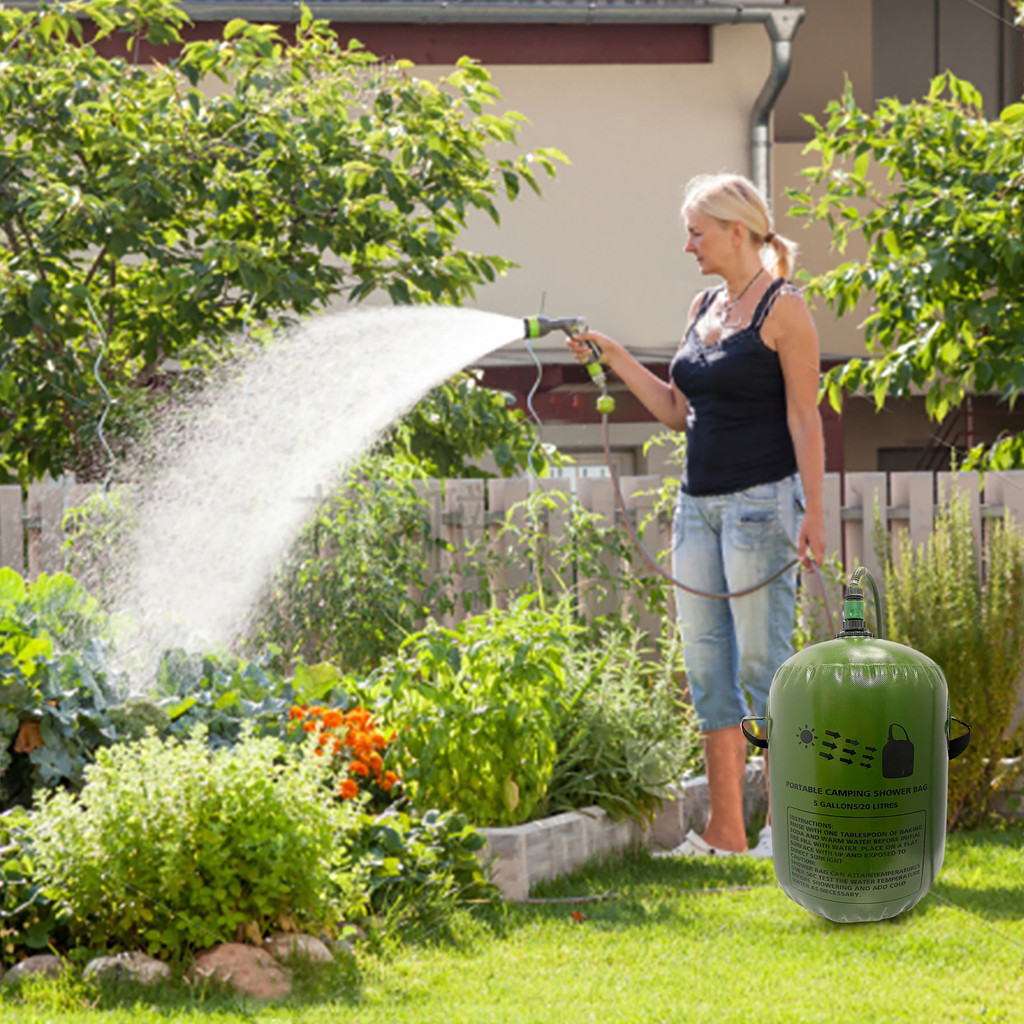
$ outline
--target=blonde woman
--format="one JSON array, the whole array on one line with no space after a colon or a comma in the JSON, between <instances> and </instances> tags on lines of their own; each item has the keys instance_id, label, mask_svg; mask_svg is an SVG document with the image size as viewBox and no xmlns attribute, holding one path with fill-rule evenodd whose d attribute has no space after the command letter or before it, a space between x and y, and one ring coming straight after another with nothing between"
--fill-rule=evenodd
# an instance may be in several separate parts
<instances>
[{"instance_id":1,"label":"blonde woman","mask_svg":"<svg viewBox=\"0 0 1024 1024\"><path fill-rule=\"evenodd\" d=\"M703 274L723 281L695 296L682 341L664 381L639 364L619 342L593 331L568 341L581 363L590 356L585 341L598 346L602 359L663 425L686 433L686 464L673 524L673 576L705 593L730 593L745 590L772 575L796 555L804 565L824 559L823 481L825 448L817 400L820 360L817 332L804 298L789 283L796 246L774 232L767 203L750 181L736 174L698 177L688 184L682 207L687 245ZM796 587L796 567L747 596L723 600L696 596L677 587L676 600L692 700L703 733L710 811L704 834L691 831L672 856L771 855L770 823L752 850L747 849L742 804L747 745L738 723L747 714L764 715L769 685L777 667L790 655Z\"/></svg>"}]
</instances>

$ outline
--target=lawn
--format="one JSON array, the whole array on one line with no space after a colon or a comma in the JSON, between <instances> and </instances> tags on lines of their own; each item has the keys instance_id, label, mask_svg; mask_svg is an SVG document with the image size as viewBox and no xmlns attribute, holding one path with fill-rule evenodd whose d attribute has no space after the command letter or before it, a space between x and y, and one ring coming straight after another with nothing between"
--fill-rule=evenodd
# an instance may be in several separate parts
<instances>
[{"instance_id":1,"label":"lawn","mask_svg":"<svg viewBox=\"0 0 1024 1024\"><path fill-rule=\"evenodd\" d=\"M257 1006L207 994L184 1002L166 997L100 994L70 985L37 988L23 1002L0 1002L0 1021L24 1024L65 1021L69 1024L236 1024L258 1022L430 1024L490 1021L523 1024L530 1022L740 1022L909 1022L1024 1021L1024 829L957 834L949 837L944 868L931 894L895 921L842 926L817 918L790 901L775 884L771 865L750 861L654 861L644 852L549 884L536 895L548 898L607 896L592 902L513 905L500 921L459 920L456 942L436 945L396 945L374 953L362 952L328 976L310 982L287 1005Z\"/></svg>"}]
</instances>

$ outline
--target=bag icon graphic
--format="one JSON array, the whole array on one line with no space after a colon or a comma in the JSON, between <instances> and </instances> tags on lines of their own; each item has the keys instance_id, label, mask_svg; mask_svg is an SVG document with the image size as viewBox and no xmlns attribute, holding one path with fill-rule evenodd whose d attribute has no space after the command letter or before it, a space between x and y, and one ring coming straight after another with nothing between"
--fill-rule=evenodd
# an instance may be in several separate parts
<instances>
[{"instance_id":1,"label":"bag icon graphic","mask_svg":"<svg viewBox=\"0 0 1024 1024\"><path fill-rule=\"evenodd\" d=\"M912 775L914 770L914 745L910 740L906 729L901 725L894 723L889 726L888 739L882 750L882 773L884 778L906 778ZM893 728L903 731L904 739L898 739L893 736Z\"/></svg>"}]
</instances>

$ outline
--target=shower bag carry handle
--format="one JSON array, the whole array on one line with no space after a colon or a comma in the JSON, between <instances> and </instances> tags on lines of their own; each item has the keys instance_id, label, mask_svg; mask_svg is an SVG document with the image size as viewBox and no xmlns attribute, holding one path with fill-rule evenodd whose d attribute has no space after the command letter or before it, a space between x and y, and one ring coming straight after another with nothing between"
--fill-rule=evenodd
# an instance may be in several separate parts
<instances>
[{"instance_id":1,"label":"shower bag carry handle","mask_svg":"<svg viewBox=\"0 0 1024 1024\"><path fill-rule=\"evenodd\" d=\"M948 759L951 760L963 753L970 741L971 730L969 725L956 717L951 716L951 721L958 723L967 731L963 734L947 741ZM765 716L745 716L741 722L741 729L748 742L762 749L767 749L769 744L767 739L753 734L747 729L747 722L765 722Z\"/></svg>"}]
</instances>

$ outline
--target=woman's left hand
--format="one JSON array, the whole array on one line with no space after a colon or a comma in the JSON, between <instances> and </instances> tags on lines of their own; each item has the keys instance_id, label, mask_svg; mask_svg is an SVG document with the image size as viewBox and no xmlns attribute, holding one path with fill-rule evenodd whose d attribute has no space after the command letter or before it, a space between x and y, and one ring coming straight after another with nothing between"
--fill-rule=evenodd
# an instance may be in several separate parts
<instances>
[{"instance_id":1,"label":"woman's left hand","mask_svg":"<svg viewBox=\"0 0 1024 1024\"><path fill-rule=\"evenodd\" d=\"M798 532L797 545L798 557L804 568L809 568L811 558L820 567L823 563L825 556L825 530L823 513L816 514L808 512L802 518Z\"/></svg>"}]
</instances>

